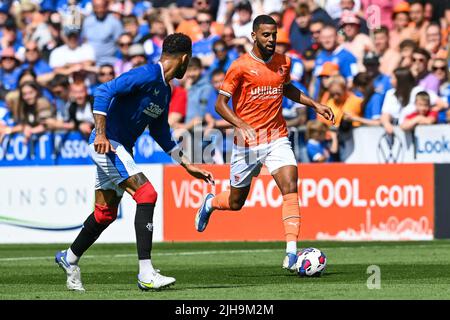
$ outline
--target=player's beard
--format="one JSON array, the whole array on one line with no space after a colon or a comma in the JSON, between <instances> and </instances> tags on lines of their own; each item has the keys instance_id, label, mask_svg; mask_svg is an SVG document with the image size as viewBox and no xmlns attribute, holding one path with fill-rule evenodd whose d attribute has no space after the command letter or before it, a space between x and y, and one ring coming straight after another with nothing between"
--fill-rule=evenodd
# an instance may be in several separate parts
<instances>
[{"instance_id":1,"label":"player's beard","mask_svg":"<svg viewBox=\"0 0 450 320\"><path fill-rule=\"evenodd\" d=\"M276 45L274 45L273 49L269 49L264 46L257 41L256 42L256 43L261 53L268 58L272 57L275 52Z\"/></svg>"},{"instance_id":2,"label":"player's beard","mask_svg":"<svg viewBox=\"0 0 450 320\"><path fill-rule=\"evenodd\" d=\"M175 75L173 76L177 79L182 79L184 76L187 70L187 69L188 68L183 65L181 65L176 71Z\"/></svg>"}]
</instances>

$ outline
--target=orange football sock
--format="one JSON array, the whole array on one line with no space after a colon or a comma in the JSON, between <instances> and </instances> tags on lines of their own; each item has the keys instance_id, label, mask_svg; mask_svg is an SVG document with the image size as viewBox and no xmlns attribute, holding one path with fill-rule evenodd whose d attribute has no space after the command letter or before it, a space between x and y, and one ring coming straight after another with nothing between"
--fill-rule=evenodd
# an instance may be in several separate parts
<instances>
[{"instance_id":1,"label":"orange football sock","mask_svg":"<svg viewBox=\"0 0 450 320\"><path fill-rule=\"evenodd\" d=\"M298 198L298 193L291 193L283 196L282 214L285 232L286 240L288 242L293 241L297 242L298 237L300 228L300 212Z\"/></svg>"},{"instance_id":2,"label":"orange football sock","mask_svg":"<svg viewBox=\"0 0 450 320\"><path fill-rule=\"evenodd\" d=\"M215 196L212 200L212 208L215 210L230 210L229 198L230 196L230 191L225 191Z\"/></svg>"}]
</instances>

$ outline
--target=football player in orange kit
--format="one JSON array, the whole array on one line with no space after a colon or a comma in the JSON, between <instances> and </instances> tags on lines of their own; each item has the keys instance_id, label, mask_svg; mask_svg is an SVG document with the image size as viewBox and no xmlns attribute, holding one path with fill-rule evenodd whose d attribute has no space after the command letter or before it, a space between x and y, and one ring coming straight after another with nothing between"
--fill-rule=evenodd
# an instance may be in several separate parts
<instances>
[{"instance_id":1,"label":"football player in orange kit","mask_svg":"<svg viewBox=\"0 0 450 320\"><path fill-rule=\"evenodd\" d=\"M334 122L334 115L330 108L312 100L290 83L290 74L291 62L289 57L275 53L277 30L276 22L269 15L260 15L254 20L252 36L254 43L253 49L233 62L225 77L216 104L216 111L235 127L235 141L232 152L230 175L230 191L223 192L215 196L211 194L207 194L197 213L195 221L197 231L204 231L214 210L239 210L243 207L250 190L252 178L258 175L263 163L275 180L283 196L282 215L287 243L283 269L294 270L297 257L297 242L300 226L300 219L297 184L298 180L297 163L288 136L287 126L282 114L282 101L283 95L298 103L311 107L326 119ZM233 111L226 105L232 97Z\"/></svg>"}]
</instances>

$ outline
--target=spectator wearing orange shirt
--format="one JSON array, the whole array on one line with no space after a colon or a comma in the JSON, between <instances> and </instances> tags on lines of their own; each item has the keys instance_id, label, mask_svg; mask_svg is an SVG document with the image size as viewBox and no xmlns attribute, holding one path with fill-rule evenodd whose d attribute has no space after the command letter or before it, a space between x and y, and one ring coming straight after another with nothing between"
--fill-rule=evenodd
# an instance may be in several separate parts
<instances>
[{"instance_id":1,"label":"spectator wearing orange shirt","mask_svg":"<svg viewBox=\"0 0 450 320\"><path fill-rule=\"evenodd\" d=\"M193 43L203 39L204 35L200 26L197 20L197 16L199 11L210 10L209 4L208 7L200 9L196 9L196 13L193 19L185 20L180 23L177 28L175 32L180 32L185 34L189 36ZM210 29L210 35L221 35L223 30L223 25L214 21L212 21ZM194 2L194 6L195 4L197 2Z\"/></svg>"},{"instance_id":2,"label":"spectator wearing orange shirt","mask_svg":"<svg viewBox=\"0 0 450 320\"><path fill-rule=\"evenodd\" d=\"M358 97L346 88L347 86L345 80L342 76L333 76L330 80L329 89L330 99L325 104L331 108L335 116L335 126L340 127L342 123L345 118L345 113L355 116L361 116L361 104L363 99ZM318 119L325 122L326 124L331 125L331 123L320 116L318 116ZM353 126L358 126L361 124L357 122L353 122Z\"/></svg>"},{"instance_id":3,"label":"spectator wearing orange shirt","mask_svg":"<svg viewBox=\"0 0 450 320\"><path fill-rule=\"evenodd\" d=\"M432 59L439 58L446 59L448 54L447 50L443 47L442 42L442 38L441 29L439 24L433 22L428 25L426 29L426 44L424 48L430 52Z\"/></svg>"},{"instance_id":4,"label":"spectator wearing orange shirt","mask_svg":"<svg viewBox=\"0 0 450 320\"><path fill-rule=\"evenodd\" d=\"M412 24L414 33L412 34L414 35L413 39L418 41L420 47L426 47L427 44L426 39L426 32L429 22L425 18L425 7L422 0L413 0L410 4L410 10L409 14Z\"/></svg>"},{"instance_id":5,"label":"spectator wearing orange shirt","mask_svg":"<svg viewBox=\"0 0 450 320\"><path fill-rule=\"evenodd\" d=\"M413 34L413 29L409 26L410 22L410 15L409 17L410 5L405 1L399 3L394 7L392 15L393 24L394 26L390 33L389 47L395 50L399 50L399 44L403 41L407 39L416 39Z\"/></svg>"}]
</instances>

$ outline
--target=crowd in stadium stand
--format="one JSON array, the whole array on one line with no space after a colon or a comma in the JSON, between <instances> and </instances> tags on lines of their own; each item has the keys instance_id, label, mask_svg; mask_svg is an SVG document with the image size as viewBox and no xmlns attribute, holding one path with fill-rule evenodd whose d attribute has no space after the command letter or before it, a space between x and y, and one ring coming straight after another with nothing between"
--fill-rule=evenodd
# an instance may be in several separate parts
<instances>
[{"instance_id":1,"label":"crowd in stadium stand","mask_svg":"<svg viewBox=\"0 0 450 320\"><path fill-rule=\"evenodd\" d=\"M450 1L434 0L167 0L142 1L138 0L3 0L0 5L0 141L5 135L22 133L25 138L52 130L78 130L87 138L94 126L92 107L96 87L138 66L158 61L164 36L176 32L184 32L193 41L193 56L184 79L173 81L169 120L176 137L201 126L205 137L210 132L228 134L232 127L217 114L214 107L220 86L231 63L252 48L252 19L260 14L269 14L278 23L277 52L289 55L292 59L291 80L297 87L315 99L331 107L336 115L335 126L303 106L286 99L283 103L283 112L290 130L293 146L299 161L326 162L339 160L339 146L346 132L361 126L383 126L387 133L392 133L396 124L406 131L418 125L450 122L449 100L450 96L449 65ZM229 141L225 140L223 154L229 149ZM227 160L219 155L214 161L220 163Z\"/></svg>"}]
</instances>

